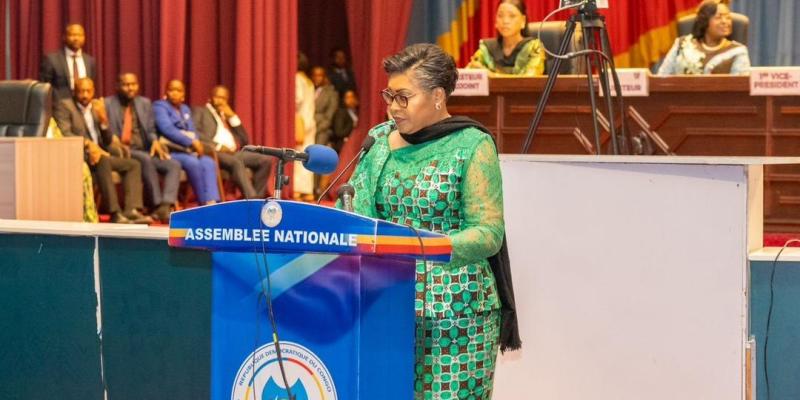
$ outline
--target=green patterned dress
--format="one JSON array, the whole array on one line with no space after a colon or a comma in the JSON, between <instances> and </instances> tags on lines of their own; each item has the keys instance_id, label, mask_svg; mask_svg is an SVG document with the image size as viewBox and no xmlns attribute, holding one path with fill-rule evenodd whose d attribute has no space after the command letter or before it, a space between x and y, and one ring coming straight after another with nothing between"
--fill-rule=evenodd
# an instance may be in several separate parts
<instances>
[{"instance_id":1,"label":"green patterned dress","mask_svg":"<svg viewBox=\"0 0 800 400\"><path fill-rule=\"evenodd\" d=\"M494 278L486 258L499 252L504 234L502 187L498 157L491 137L475 128L467 128L436 140L391 150L387 139L395 126L388 122L372 128L369 134L376 138L376 143L359 164L350 181L355 188L354 211L360 214L449 235L452 241L453 253L451 263L429 263L426 283L425 264L417 263L417 358L415 376L415 399L490 399L497 352L499 343L500 305Z\"/></svg>"}]
</instances>

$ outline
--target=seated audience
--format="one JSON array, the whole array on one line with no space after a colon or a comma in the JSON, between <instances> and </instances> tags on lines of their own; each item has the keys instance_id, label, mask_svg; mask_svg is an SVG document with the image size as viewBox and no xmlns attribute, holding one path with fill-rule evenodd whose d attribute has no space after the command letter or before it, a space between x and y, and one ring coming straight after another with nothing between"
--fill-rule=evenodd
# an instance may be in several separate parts
<instances>
[{"instance_id":1,"label":"seated audience","mask_svg":"<svg viewBox=\"0 0 800 400\"><path fill-rule=\"evenodd\" d=\"M220 85L212 88L208 102L203 107L195 107L192 114L195 125L200 135L200 140L212 145L217 153L220 167L229 173L233 181L247 199L264 198L266 194L267 181L271 167L271 158L261 154L237 151L249 143L248 135L241 121L229 104L230 92L225 86ZM252 180L247 175L247 169L252 170Z\"/></svg>"},{"instance_id":2,"label":"seated audience","mask_svg":"<svg viewBox=\"0 0 800 400\"><path fill-rule=\"evenodd\" d=\"M331 137L331 146L337 153L341 151L342 146L358 123L358 114L359 100L357 95L354 91L349 90L343 95L342 104L337 110L333 120L333 133Z\"/></svg>"},{"instance_id":3,"label":"seated audience","mask_svg":"<svg viewBox=\"0 0 800 400\"><path fill-rule=\"evenodd\" d=\"M315 66L311 72L311 79L315 88L315 115L316 131L315 144L329 145L330 139L332 132L332 123L334 115L339 106L339 97L335 89L330 83L326 72L324 68L320 66Z\"/></svg>"},{"instance_id":4,"label":"seated audience","mask_svg":"<svg viewBox=\"0 0 800 400\"><path fill-rule=\"evenodd\" d=\"M152 106L150 99L139 95L139 79L134 73L123 73L118 76L117 94L104 98L109 120L109 125L114 143L121 148L141 164L143 182L150 206L155 209L151 217L167 223L171 210L175 207L180 181L180 172L181 166L176 160L171 160L168 150L157 139ZM164 186L162 191L159 181L159 173L163 176Z\"/></svg>"},{"instance_id":5,"label":"seated audience","mask_svg":"<svg viewBox=\"0 0 800 400\"><path fill-rule=\"evenodd\" d=\"M96 79L96 64L94 58L82 50L86 40L84 28L78 24L68 24L65 29L63 39L65 47L61 50L47 54L42 61L40 68L39 81L51 83L55 102L72 97L75 81L80 78Z\"/></svg>"},{"instance_id":6,"label":"seated audience","mask_svg":"<svg viewBox=\"0 0 800 400\"><path fill-rule=\"evenodd\" d=\"M141 167L136 160L124 157L123 151L113 144L112 135L108 126L108 120L103 101L99 99L94 99L94 82L88 78L80 78L75 81L74 98L60 100L54 110L54 117L59 129L64 136L76 136L84 138L85 158L102 193L102 208L111 215L111 223L152 223L152 219L141 214L139 210L143 207L142 198ZM121 210L117 195L117 191L112 178L112 170L121 175L125 198L124 203L126 209Z\"/></svg>"},{"instance_id":7,"label":"seated audience","mask_svg":"<svg viewBox=\"0 0 800 400\"><path fill-rule=\"evenodd\" d=\"M543 74L545 65L545 53L540 40L527 36L527 28L526 5L522 0L504 0L499 5L497 9L495 24L498 34L497 38L482 39L479 44L479 48L471 58L468 68L479 68L486 69L495 74L506 74L524 76L535 76Z\"/></svg>"},{"instance_id":8,"label":"seated audience","mask_svg":"<svg viewBox=\"0 0 800 400\"><path fill-rule=\"evenodd\" d=\"M189 180L201 205L214 204L220 200L216 161L209 154L213 154L213 149L207 149L203 144L192 120L190 108L185 104L185 91L184 84L179 80L171 80L167 83L165 98L154 102L153 107L156 129L163 143L169 148L172 159L178 161L186 172Z\"/></svg>"},{"instance_id":9,"label":"seated audience","mask_svg":"<svg viewBox=\"0 0 800 400\"><path fill-rule=\"evenodd\" d=\"M678 38L667 54L658 71L658 75L697 74L748 74L750 70L750 61L747 46L727 38L732 33L732 23L728 6L713 0L707 0L700 5L691 34Z\"/></svg>"},{"instance_id":10,"label":"seated audience","mask_svg":"<svg viewBox=\"0 0 800 400\"><path fill-rule=\"evenodd\" d=\"M311 79L315 88L315 116L316 132L315 143L331 147L332 131L332 124L334 115L339 106L339 96L333 85L331 85L324 67L316 66L311 70ZM315 175L315 195L318 195L328 184L330 177L328 176Z\"/></svg>"}]
</instances>

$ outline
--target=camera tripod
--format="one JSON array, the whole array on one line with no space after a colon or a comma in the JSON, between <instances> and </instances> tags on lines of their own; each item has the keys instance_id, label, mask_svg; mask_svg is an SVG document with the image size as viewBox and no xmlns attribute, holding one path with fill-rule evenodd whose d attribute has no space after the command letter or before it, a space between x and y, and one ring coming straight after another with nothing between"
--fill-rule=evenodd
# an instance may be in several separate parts
<instances>
[{"instance_id":1,"label":"camera tripod","mask_svg":"<svg viewBox=\"0 0 800 400\"><path fill-rule=\"evenodd\" d=\"M621 87L614 63L604 17L598 13L595 0L588 0L568 19L565 34L556 54L551 54L555 59L544 89L540 98L533 118L530 123L521 154L527 154L532 144L534 136L539 126L563 61L579 56L586 56L586 69L593 124L596 154L602 154L602 147L598 117L598 95L595 85L593 73L596 69L599 78L600 90L604 98L607 111L612 155L628 153L624 117L621 120L619 137L615 123L615 116L610 87L609 76L613 82L614 90L619 106L620 113L624 108ZM578 23L581 23L582 39L584 50L567 53L571 43Z\"/></svg>"}]
</instances>

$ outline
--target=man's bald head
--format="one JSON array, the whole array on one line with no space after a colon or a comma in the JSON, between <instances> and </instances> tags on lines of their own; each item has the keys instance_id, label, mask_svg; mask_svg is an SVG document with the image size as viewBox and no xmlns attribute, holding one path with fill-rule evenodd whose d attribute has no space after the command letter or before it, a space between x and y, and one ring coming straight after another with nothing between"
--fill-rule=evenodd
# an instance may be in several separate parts
<instances>
[{"instance_id":1,"label":"man's bald head","mask_svg":"<svg viewBox=\"0 0 800 400\"><path fill-rule=\"evenodd\" d=\"M82 105L87 106L91 101L94 97L95 92L95 88L93 80L89 78L80 78L75 81L73 92L73 95L76 101Z\"/></svg>"}]
</instances>

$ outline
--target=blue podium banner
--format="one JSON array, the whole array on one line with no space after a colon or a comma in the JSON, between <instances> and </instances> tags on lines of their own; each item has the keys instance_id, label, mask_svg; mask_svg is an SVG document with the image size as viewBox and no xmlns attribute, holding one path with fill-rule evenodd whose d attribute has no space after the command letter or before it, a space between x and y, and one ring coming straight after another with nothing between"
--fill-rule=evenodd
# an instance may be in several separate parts
<instances>
[{"instance_id":1,"label":"blue podium banner","mask_svg":"<svg viewBox=\"0 0 800 400\"><path fill-rule=\"evenodd\" d=\"M414 329L414 282L413 261L371 256L341 256L325 254L255 254L218 252L213 255L212 352L212 399L287 399L265 300L270 284L283 364L289 387L296 400L377 399L413 399ZM266 269L270 270L271 282L266 282Z\"/></svg>"},{"instance_id":2,"label":"blue podium banner","mask_svg":"<svg viewBox=\"0 0 800 400\"><path fill-rule=\"evenodd\" d=\"M183 247L235 252L239 251L298 252L315 252L345 254L389 254L419 259L423 253L429 261L447 262L450 258L451 245L448 237L423 230L415 231L405 226L365 217L345 211L303 203L287 201L242 200L201 207L171 214L169 244L174 247ZM420 238L424 247L420 247Z\"/></svg>"},{"instance_id":3,"label":"blue podium banner","mask_svg":"<svg viewBox=\"0 0 800 400\"><path fill-rule=\"evenodd\" d=\"M174 247L205 249L213 252L211 393L214 400L287 399L289 391L296 400L347 400L358 399L407 400L413 398L415 318L414 309L416 262L424 254L429 261L449 262L451 245L446 236L364 217L339 210L289 201L250 201L224 203L174 213L171 218L169 244Z\"/></svg>"}]
</instances>

